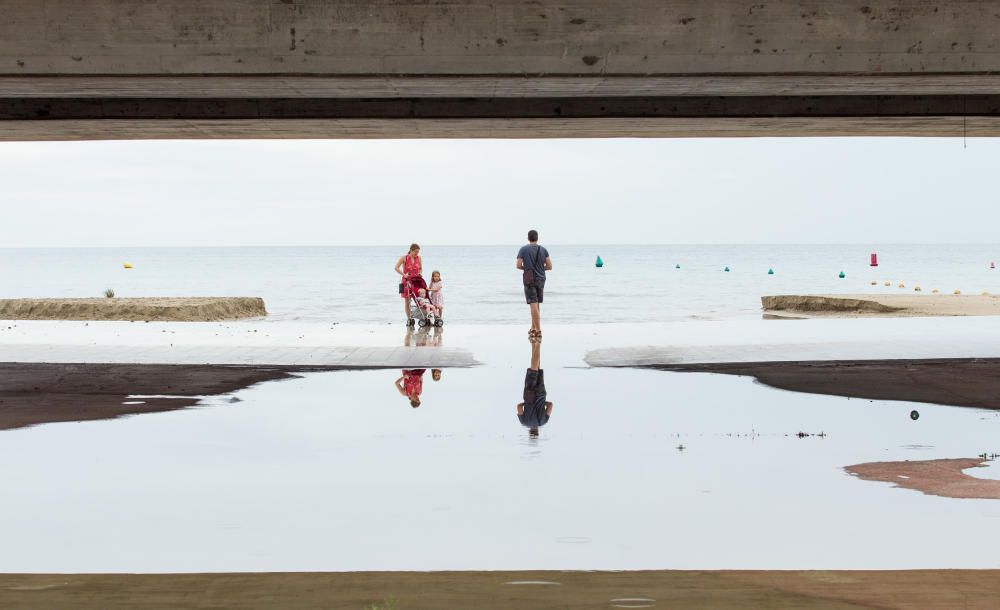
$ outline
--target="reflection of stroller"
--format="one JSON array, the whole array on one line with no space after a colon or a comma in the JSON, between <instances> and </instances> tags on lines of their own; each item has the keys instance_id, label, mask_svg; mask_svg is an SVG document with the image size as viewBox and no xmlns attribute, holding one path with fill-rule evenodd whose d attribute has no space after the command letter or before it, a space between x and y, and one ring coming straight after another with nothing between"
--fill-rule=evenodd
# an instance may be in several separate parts
<instances>
[{"instance_id":1,"label":"reflection of stroller","mask_svg":"<svg viewBox=\"0 0 1000 610\"><path fill-rule=\"evenodd\" d=\"M407 303L409 308L410 316L408 323L409 327L417 324L421 327L432 325L438 327L443 326L443 320L437 317L436 313L427 311L417 302L418 290L427 288L425 281L421 276L413 276L407 280L406 293Z\"/></svg>"}]
</instances>

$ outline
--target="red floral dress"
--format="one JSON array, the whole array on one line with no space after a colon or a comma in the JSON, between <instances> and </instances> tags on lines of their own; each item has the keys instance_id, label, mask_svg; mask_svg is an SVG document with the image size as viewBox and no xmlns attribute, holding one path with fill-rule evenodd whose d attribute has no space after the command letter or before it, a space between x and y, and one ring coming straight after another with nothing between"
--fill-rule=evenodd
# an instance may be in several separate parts
<instances>
[{"instance_id":1,"label":"red floral dress","mask_svg":"<svg viewBox=\"0 0 1000 610\"><path fill-rule=\"evenodd\" d=\"M402 296L405 300L411 296L411 280L417 280L416 283L425 285L421 275L422 263L420 256L412 256L407 254L405 258L403 269L403 278L404 290Z\"/></svg>"}]
</instances>

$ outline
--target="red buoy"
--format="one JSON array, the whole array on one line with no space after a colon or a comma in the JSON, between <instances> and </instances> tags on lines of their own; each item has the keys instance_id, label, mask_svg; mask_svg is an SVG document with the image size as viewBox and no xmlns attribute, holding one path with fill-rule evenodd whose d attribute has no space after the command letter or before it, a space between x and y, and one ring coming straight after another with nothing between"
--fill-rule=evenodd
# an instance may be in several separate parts
<instances>
[{"instance_id":1,"label":"red buoy","mask_svg":"<svg viewBox=\"0 0 1000 610\"><path fill-rule=\"evenodd\" d=\"M995 262L991 262L990 267L990 269L995 269Z\"/></svg>"},{"instance_id":2,"label":"red buoy","mask_svg":"<svg viewBox=\"0 0 1000 610\"><path fill-rule=\"evenodd\" d=\"M870 258L870 266L872 267L876 267L878 266L877 253L871 253Z\"/></svg>"}]
</instances>

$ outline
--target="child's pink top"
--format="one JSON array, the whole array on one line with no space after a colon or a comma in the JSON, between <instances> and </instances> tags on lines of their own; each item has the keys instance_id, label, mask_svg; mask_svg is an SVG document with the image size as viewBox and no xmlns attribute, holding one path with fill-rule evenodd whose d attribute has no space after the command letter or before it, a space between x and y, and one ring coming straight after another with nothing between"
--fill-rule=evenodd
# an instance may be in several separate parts
<instances>
[{"instance_id":1,"label":"child's pink top","mask_svg":"<svg viewBox=\"0 0 1000 610\"><path fill-rule=\"evenodd\" d=\"M435 307L441 308L444 304L443 300L442 281L438 281L436 282L431 282L430 287L430 298Z\"/></svg>"}]
</instances>

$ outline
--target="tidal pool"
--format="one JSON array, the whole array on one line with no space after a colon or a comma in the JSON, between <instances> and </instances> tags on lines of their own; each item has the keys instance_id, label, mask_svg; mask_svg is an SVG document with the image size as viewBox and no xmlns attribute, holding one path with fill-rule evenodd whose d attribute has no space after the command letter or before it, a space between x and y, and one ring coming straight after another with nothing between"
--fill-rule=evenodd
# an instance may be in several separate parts
<instances>
[{"instance_id":1,"label":"tidal pool","mask_svg":"<svg viewBox=\"0 0 1000 610\"><path fill-rule=\"evenodd\" d=\"M841 467L868 461L969 457L999 449L1000 417L989 411L911 403L862 400L779 391L740 377L647 370L583 368L550 338L538 353L552 410L535 437L517 418L533 347L523 338L483 366L423 373L419 407L412 408L401 370L317 372L209 398L199 407L103 421L49 424L0 433L3 497L0 504L1 572L135 572L558 569L700 569L995 568L1000 566L1000 501L943 499L851 477Z\"/></svg>"}]
</instances>

